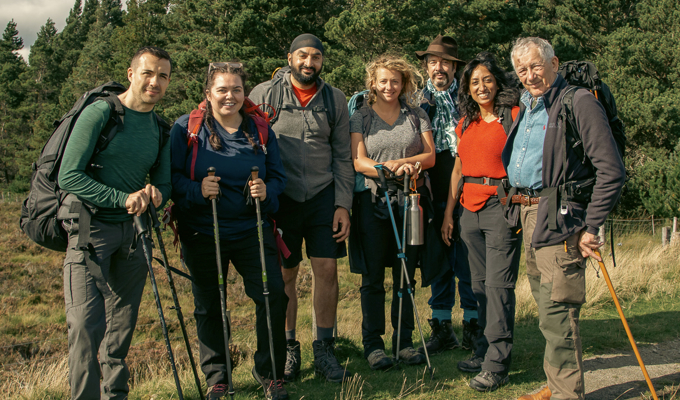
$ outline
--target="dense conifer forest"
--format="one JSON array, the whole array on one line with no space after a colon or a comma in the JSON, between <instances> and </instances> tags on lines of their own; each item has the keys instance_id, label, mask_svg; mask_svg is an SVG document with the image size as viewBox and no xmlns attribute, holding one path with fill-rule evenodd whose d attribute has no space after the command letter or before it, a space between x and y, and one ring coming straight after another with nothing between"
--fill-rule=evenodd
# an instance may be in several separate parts
<instances>
[{"instance_id":1,"label":"dense conifer forest","mask_svg":"<svg viewBox=\"0 0 680 400\"><path fill-rule=\"evenodd\" d=\"M246 63L250 87L268 79L276 68L285 64L285 56L293 38L308 31L323 39L327 49L323 78L349 95L363 87L365 63L384 51L403 55L416 62L414 51L423 50L439 32L456 37L464 60L481 51L491 51L510 70L509 55L513 40L520 36L538 35L551 41L561 62L574 59L594 61L616 98L620 118L625 122L628 139L626 162L629 178L618 214L667 217L680 215L680 3L676 0L334 0L128 0L125 11L120 0L75 0L63 30L57 31L54 21L49 18L40 30L27 62L16 52L23 48L22 28L11 19L0 38L0 189L22 192L27 191L32 166L58 118L69 109L81 93L111 79L125 84L129 59L139 47L152 44L170 51L175 67L167 94L155 110L170 122L190 110L201 100L203 79L208 62L238 59Z\"/></svg>"}]
</instances>

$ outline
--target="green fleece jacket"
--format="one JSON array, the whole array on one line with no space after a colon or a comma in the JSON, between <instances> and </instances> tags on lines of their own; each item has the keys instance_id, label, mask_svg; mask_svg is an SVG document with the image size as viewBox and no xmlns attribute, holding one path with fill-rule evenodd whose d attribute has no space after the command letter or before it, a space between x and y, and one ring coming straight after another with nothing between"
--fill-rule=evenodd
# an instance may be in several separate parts
<instances>
[{"instance_id":1,"label":"green fleece jacket","mask_svg":"<svg viewBox=\"0 0 680 400\"><path fill-rule=\"evenodd\" d=\"M150 170L158 156L160 135L158 124L154 112L138 112L125 107L124 130L117 133L106 149L96 156L92 163L98 165L92 169L89 165L99 135L109 118L109 107L105 101L97 101L83 110L74 127L64 153L58 180L60 187L99 208L95 218L105 222L123 222L131 219L124 206L128 195L145 187L147 175L150 175L150 183L160 190L164 203L169 199L171 190L170 156L169 140L161 150L160 163L157 168Z\"/></svg>"}]
</instances>

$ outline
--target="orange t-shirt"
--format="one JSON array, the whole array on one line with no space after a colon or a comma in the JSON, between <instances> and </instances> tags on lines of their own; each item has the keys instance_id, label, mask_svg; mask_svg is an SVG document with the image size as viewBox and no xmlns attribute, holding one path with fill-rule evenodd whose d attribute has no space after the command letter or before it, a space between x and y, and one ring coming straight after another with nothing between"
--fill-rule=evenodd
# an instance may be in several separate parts
<instances>
[{"instance_id":1,"label":"orange t-shirt","mask_svg":"<svg viewBox=\"0 0 680 400\"><path fill-rule=\"evenodd\" d=\"M502 179L507 175L502 162L501 156L507 137L502 125L498 119L491 122L486 122L479 118L468 126L462 134L463 118L459 123L456 129L456 133L459 139L458 151L462 165L462 175L470 177L487 177L497 179ZM490 186L472 183L465 183L461 197L461 205L473 213L481 209L489 198L497 195L497 186ZM513 121L519 112L519 107L513 107L512 115Z\"/></svg>"},{"instance_id":2,"label":"orange t-shirt","mask_svg":"<svg viewBox=\"0 0 680 400\"><path fill-rule=\"evenodd\" d=\"M313 87L309 89L301 89L292 84L293 90L302 107L306 107L306 106L314 95L316 94L317 89L316 82Z\"/></svg>"}]
</instances>

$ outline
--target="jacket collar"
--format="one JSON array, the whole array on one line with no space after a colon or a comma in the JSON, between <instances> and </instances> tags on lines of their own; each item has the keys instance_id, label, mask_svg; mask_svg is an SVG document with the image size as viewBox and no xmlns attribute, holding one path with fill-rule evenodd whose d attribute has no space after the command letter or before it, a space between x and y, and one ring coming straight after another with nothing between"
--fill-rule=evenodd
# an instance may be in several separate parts
<instances>
[{"instance_id":1,"label":"jacket collar","mask_svg":"<svg viewBox=\"0 0 680 400\"><path fill-rule=\"evenodd\" d=\"M555 102L560 101L560 95L563 89L568 86L566 80L558 73L555 80L547 92L543 94L546 109L550 109Z\"/></svg>"}]
</instances>

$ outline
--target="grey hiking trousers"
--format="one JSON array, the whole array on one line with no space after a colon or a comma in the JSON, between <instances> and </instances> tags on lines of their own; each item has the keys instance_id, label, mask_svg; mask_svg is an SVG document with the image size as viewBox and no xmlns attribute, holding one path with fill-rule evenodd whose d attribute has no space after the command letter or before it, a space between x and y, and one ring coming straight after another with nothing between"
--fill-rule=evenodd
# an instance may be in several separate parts
<instances>
[{"instance_id":1,"label":"grey hiking trousers","mask_svg":"<svg viewBox=\"0 0 680 400\"><path fill-rule=\"evenodd\" d=\"M69 245L64 262L64 291L69 351L69 377L72 399L126 399L129 391L128 382L130 375L125 359L129 349L137 319L139 307L148 271L140 239L136 251L130 254L131 245L135 237L132 221L121 223L104 223L93 218L90 227L90 241L97 258L91 257L90 252L77 249L78 235L78 226L65 221L64 226L69 234Z\"/></svg>"}]
</instances>

